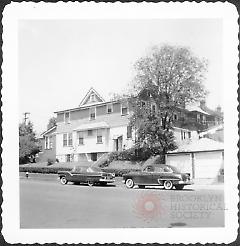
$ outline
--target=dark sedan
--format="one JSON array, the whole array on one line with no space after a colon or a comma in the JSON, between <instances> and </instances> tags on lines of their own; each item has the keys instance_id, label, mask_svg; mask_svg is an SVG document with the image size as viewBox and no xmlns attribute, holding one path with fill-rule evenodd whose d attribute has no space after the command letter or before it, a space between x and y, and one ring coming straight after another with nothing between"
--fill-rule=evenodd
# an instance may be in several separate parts
<instances>
[{"instance_id":1,"label":"dark sedan","mask_svg":"<svg viewBox=\"0 0 240 246\"><path fill-rule=\"evenodd\" d=\"M190 180L190 175L185 173L182 173L172 166L163 164L156 164L154 165L150 165L145 167L142 171L136 172L132 172L123 175L123 181L125 184L127 188L132 188L136 185L138 185L140 189L141 188L145 188L145 186L164 186L165 189L168 190L172 189L174 186L177 190L181 190L183 189L185 185L189 185L194 183Z\"/></svg>"},{"instance_id":2,"label":"dark sedan","mask_svg":"<svg viewBox=\"0 0 240 246\"><path fill-rule=\"evenodd\" d=\"M71 171L59 171L58 174L61 184L65 185L69 182L73 182L77 184L83 183L87 183L90 186L94 186L92 185L96 184L107 185L105 184L110 183L114 182L114 180L115 174L103 172L100 168L96 167L86 167L76 166L78 167L74 167Z\"/></svg>"}]
</instances>

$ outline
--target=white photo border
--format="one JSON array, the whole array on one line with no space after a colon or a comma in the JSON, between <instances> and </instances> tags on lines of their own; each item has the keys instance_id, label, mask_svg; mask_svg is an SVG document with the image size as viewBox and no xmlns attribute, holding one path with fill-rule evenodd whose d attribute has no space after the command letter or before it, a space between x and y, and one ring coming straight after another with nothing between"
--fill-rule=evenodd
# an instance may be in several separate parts
<instances>
[{"instance_id":1,"label":"white photo border","mask_svg":"<svg viewBox=\"0 0 240 246\"><path fill-rule=\"evenodd\" d=\"M105 3L85 2L81 3L75 2L63 3L24 3L12 3L6 6L3 13L3 50L2 79L3 83L2 92L3 131L2 154L3 165L2 169L3 189L2 220L3 226L2 233L6 241L10 243L111 243L191 243L228 243L236 240L238 227L238 179L237 175L238 161L237 153L238 133L237 91L238 87L238 25L237 21L238 15L235 6L229 3L149 3ZM18 140L18 67L17 60L18 20L25 19L152 19L154 18L168 19L175 18L219 18L223 20L223 63L224 87L225 151L224 155L225 163L225 228L151 228L117 229L20 229L19 199Z\"/></svg>"}]
</instances>

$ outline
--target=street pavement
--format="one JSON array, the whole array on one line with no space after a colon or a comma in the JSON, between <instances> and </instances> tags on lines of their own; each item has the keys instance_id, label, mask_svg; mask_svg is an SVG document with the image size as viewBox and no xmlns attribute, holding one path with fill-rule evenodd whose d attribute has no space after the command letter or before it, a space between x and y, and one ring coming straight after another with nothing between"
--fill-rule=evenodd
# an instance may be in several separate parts
<instances>
[{"instance_id":1,"label":"street pavement","mask_svg":"<svg viewBox=\"0 0 240 246\"><path fill-rule=\"evenodd\" d=\"M224 227L224 194L223 185L196 185L186 186L183 191L172 190L168 191L158 187L151 187L144 189L135 188L127 190L119 177L114 184L105 186L96 186L90 187L86 185L75 185L70 183L66 185L61 185L56 175L30 174L28 180L22 172L20 175L20 227L23 228L127 228L152 227Z\"/></svg>"}]
</instances>

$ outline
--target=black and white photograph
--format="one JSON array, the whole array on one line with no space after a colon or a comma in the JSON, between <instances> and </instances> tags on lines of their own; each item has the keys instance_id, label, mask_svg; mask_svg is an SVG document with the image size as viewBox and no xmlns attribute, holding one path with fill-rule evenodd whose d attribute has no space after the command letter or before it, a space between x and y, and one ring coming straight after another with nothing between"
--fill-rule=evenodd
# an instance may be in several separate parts
<instances>
[{"instance_id":1,"label":"black and white photograph","mask_svg":"<svg viewBox=\"0 0 240 246\"><path fill-rule=\"evenodd\" d=\"M238 229L237 210L238 195L237 160L237 89L238 37L237 13L232 4L182 4L178 3L166 4L105 4L83 3L76 5L38 4L11 5L5 11L3 19L3 165L3 235L12 242L33 243L87 243L120 242L202 243L211 242L220 243L234 241Z\"/></svg>"}]
</instances>

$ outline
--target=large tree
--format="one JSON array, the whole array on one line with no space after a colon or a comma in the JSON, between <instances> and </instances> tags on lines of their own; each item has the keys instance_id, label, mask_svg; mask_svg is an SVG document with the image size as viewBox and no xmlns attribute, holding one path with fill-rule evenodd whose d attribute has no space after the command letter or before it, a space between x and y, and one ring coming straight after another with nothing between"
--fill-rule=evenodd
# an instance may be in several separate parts
<instances>
[{"instance_id":1,"label":"large tree","mask_svg":"<svg viewBox=\"0 0 240 246\"><path fill-rule=\"evenodd\" d=\"M34 158L37 153L39 152L39 148L38 141L37 141L35 133L33 129L33 124L30 122L26 123L28 124L22 123L20 123L19 126L19 162L20 164L29 162L32 157Z\"/></svg>"},{"instance_id":2,"label":"large tree","mask_svg":"<svg viewBox=\"0 0 240 246\"><path fill-rule=\"evenodd\" d=\"M201 100L207 95L203 85L204 76L207 68L206 61L195 56L188 48L166 45L160 47L156 46L152 48L148 55L138 60L135 65L136 74L133 85L133 93L130 100L133 107L133 114L131 118L131 125L135 128L137 133L136 144L141 145L145 145L151 149L159 149L163 155L168 151L176 147L171 129L173 117L175 112L182 108L188 103Z\"/></svg>"}]
</instances>

